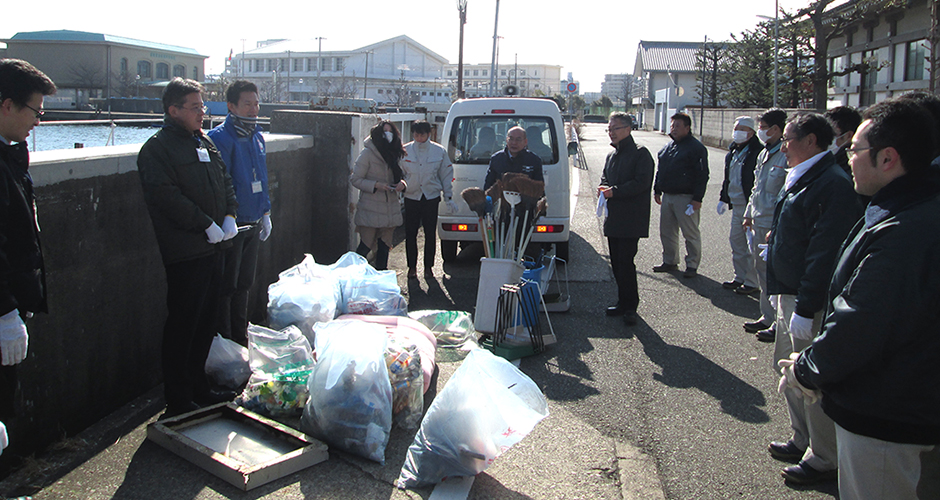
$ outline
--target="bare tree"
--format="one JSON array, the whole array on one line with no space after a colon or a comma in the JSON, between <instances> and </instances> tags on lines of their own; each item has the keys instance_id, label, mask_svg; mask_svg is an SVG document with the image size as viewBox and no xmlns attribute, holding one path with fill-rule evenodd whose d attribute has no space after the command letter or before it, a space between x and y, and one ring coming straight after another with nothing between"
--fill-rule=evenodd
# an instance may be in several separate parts
<instances>
[{"instance_id":1,"label":"bare tree","mask_svg":"<svg viewBox=\"0 0 940 500\"><path fill-rule=\"evenodd\" d=\"M929 37L930 45L930 55L928 56L930 67L930 83L929 88L930 92L936 94L940 83L940 2L934 0L931 5L931 28Z\"/></svg>"}]
</instances>

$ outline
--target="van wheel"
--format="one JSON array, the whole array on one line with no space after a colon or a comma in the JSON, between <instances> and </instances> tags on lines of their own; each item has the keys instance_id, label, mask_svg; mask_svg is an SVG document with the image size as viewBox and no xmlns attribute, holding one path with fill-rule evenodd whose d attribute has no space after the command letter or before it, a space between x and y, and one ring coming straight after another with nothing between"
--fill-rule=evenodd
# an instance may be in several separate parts
<instances>
[{"instance_id":1,"label":"van wheel","mask_svg":"<svg viewBox=\"0 0 940 500\"><path fill-rule=\"evenodd\" d=\"M440 243L443 262L447 263L452 262L456 259L458 247L458 242L450 240L441 240Z\"/></svg>"},{"instance_id":2,"label":"van wheel","mask_svg":"<svg viewBox=\"0 0 940 500\"><path fill-rule=\"evenodd\" d=\"M569 260L569 242L563 242L555 243L555 256L563 260L567 263Z\"/></svg>"}]
</instances>

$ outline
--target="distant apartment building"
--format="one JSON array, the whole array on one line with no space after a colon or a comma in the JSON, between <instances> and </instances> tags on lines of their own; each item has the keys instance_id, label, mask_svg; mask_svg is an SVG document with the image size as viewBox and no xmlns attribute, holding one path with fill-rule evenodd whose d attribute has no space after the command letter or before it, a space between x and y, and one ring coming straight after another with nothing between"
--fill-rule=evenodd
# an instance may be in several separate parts
<instances>
[{"instance_id":1,"label":"distant apartment building","mask_svg":"<svg viewBox=\"0 0 940 500\"><path fill-rule=\"evenodd\" d=\"M930 66L928 58L930 54L929 34L931 27L930 1L924 0L910 0L900 5L891 6L886 2L873 2L869 0L852 0L829 11L828 16L839 16L857 19L845 30L843 35L832 39L828 52L829 72L836 73L851 70L848 74L832 77L829 82L829 107L848 105L856 107L865 107L894 96L916 90L925 91L929 90ZM874 12L880 5L888 5L881 13ZM865 9L864 15L859 9Z\"/></svg>"},{"instance_id":2,"label":"distant apartment building","mask_svg":"<svg viewBox=\"0 0 940 500\"><path fill-rule=\"evenodd\" d=\"M7 45L5 57L27 60L52 78L59 90L55 96L46 99L46 106L52 108L78 108L88 104L89 99L107 97L160 97L167 81L177 76L204 81L204 63L207 56L198 54L195 49L98 33L64 30L16 33L12 38L0 40Z\"/></svg>"},{"instance_id":3,"label":"distant apartment building","mask_svg":"<svg viewBox=\"0 0 940 500\"><path fill-rule=\"evenodd\" d=\"M601 85L601 94L607 97L616 105L622 106L624 102L632 102L634 91L638 84L635 80L632 74L605 74L604 79Z\"/></svg>"},{"instance_id":4,"label":"distant apartment building","mask_svg":"<svg viewBox=\"0 0 940 500\"><path fill-rule=\"evenodd\" d=\"M560 93L564 90L561 84L561 65L531 64L499 64L496 69L495 89L492 94L490 90L492 64L485 64L463 64L463 88L466 97L501 96L508 85L515 85L518 96L549 96ZM452 85L456 89L458 67L454 64L447 64L444 68L445 77Z\"/></svg>"},{"instance_id":5,"label":"distant apartment building","mask_svg":"<svg viewBox=\"0 0 940 500\"><path fill-rule=\"evenodd\" d=\"M412 106L419 102L451 102L451 89L449 79L444 76L444 67L449 61L406 35L396 37L360 47L323 50L322 40L271 40L259 42L256 48L232 55L222 76L231 79L237 78L252 81L258 85L263 102L309 102L324 97L374 99L379 105Z\"/></svg>"}]
</instances>

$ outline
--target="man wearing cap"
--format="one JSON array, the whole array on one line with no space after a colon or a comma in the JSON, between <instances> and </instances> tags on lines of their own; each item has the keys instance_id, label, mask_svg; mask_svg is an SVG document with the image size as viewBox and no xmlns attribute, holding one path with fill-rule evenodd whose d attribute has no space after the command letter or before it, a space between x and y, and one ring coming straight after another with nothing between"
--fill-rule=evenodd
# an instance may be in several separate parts
<instances>
[{"instance_id":1,"label":"man wearing cap","mask_svg":"<svg viewBox=\"0 0 940 500\"><path fill-rule=\"evenodd\" d=\"M755 120L747 115L736 118L732 135L733 141L725 160L724 178L717 206L717 215L723 215L730 207L732 212L729 242L731 247L734 276L732 281L723 282L722 287L743 295L751 294L759 290L755 265L750 253L748 235L744 223L744 214L754 183L754 168L759 154L763 148L756 134Z\"/></svg>"}]
</instances>

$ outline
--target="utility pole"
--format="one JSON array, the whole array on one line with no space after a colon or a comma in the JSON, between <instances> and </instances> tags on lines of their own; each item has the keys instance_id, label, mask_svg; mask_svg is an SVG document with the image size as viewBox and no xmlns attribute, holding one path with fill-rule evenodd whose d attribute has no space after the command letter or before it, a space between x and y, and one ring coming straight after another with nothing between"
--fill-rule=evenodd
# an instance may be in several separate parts
<instances>
[{"instance_id":1,"label":"utility pole","mask_svg":"<svg viewBox=\"0 0 940 500\"><path fill-rule=\"evenodd\" d=\"M290 103L291 101L291 87L290 89L291 77L290 78L292 62L291 59L291 52L289 49L287 52L287 102Z\"/></svg>"},{"instance_id":2,"label":"utility pole","mask_svg":"<svg viewBox=\"0 0 940 500\"><path fill-rule=\"evenodd\" d=\"M371 51L366 51L365 54L366 59L365 64L365 72L363 92L363 99L367 99L368 72L368 63L369 55Z\"/></svg>"},{"instance_id":3,"label":"utility pole","mask_svg":"<svg viewBox=\"0 0 940 500\"><path fill-rule=\"evenodd\" d=\"M236 68L236 79L240 73L243 78L245 75L245 70L243 66L245 63L245 43L246 39L242 38L241 40L242 44L242 48L241 59L238 66Z\"/></svg>"},{"instance_id":4,"label":"utility pole","mask_svg":"<svg viewBox=\"0 0 940 500\"><path fill-rule=\"evenodd\" d=\"M457 88L457 98L462 99L465 97L463 89L463 53L464 31L464 25L466 24L467 4L467 0L458 0L458 6L460 22L459 35L458 75Z\"/></svg>"},{"instance_id":5,"label":"utility pole","mask_svg":"<svg viewBox=\"0 0 940 500\"><path fill-rule=\"evenodd\" d=\"M496 0L496 5L494 27L493 44L493 48L491 64L491 73L489 94L492 98L495 84L496 58L496 54L498 38L498 22L499 4L499 0Z\"/></svg>"},{"instance_id":6,"label":"utility pole","mask_svg":"<svg viewBox=\"0 0 940 500\"><path fill-rule=\"evenodd\" d=\"M317 96L319 99L321 92L320 88L321 86L321 82L320 75L322 63L322 41L326 37L315 37L318 41L318 47L317 70L317 81L316 86Z\"/></svg>"}]
</instances>

